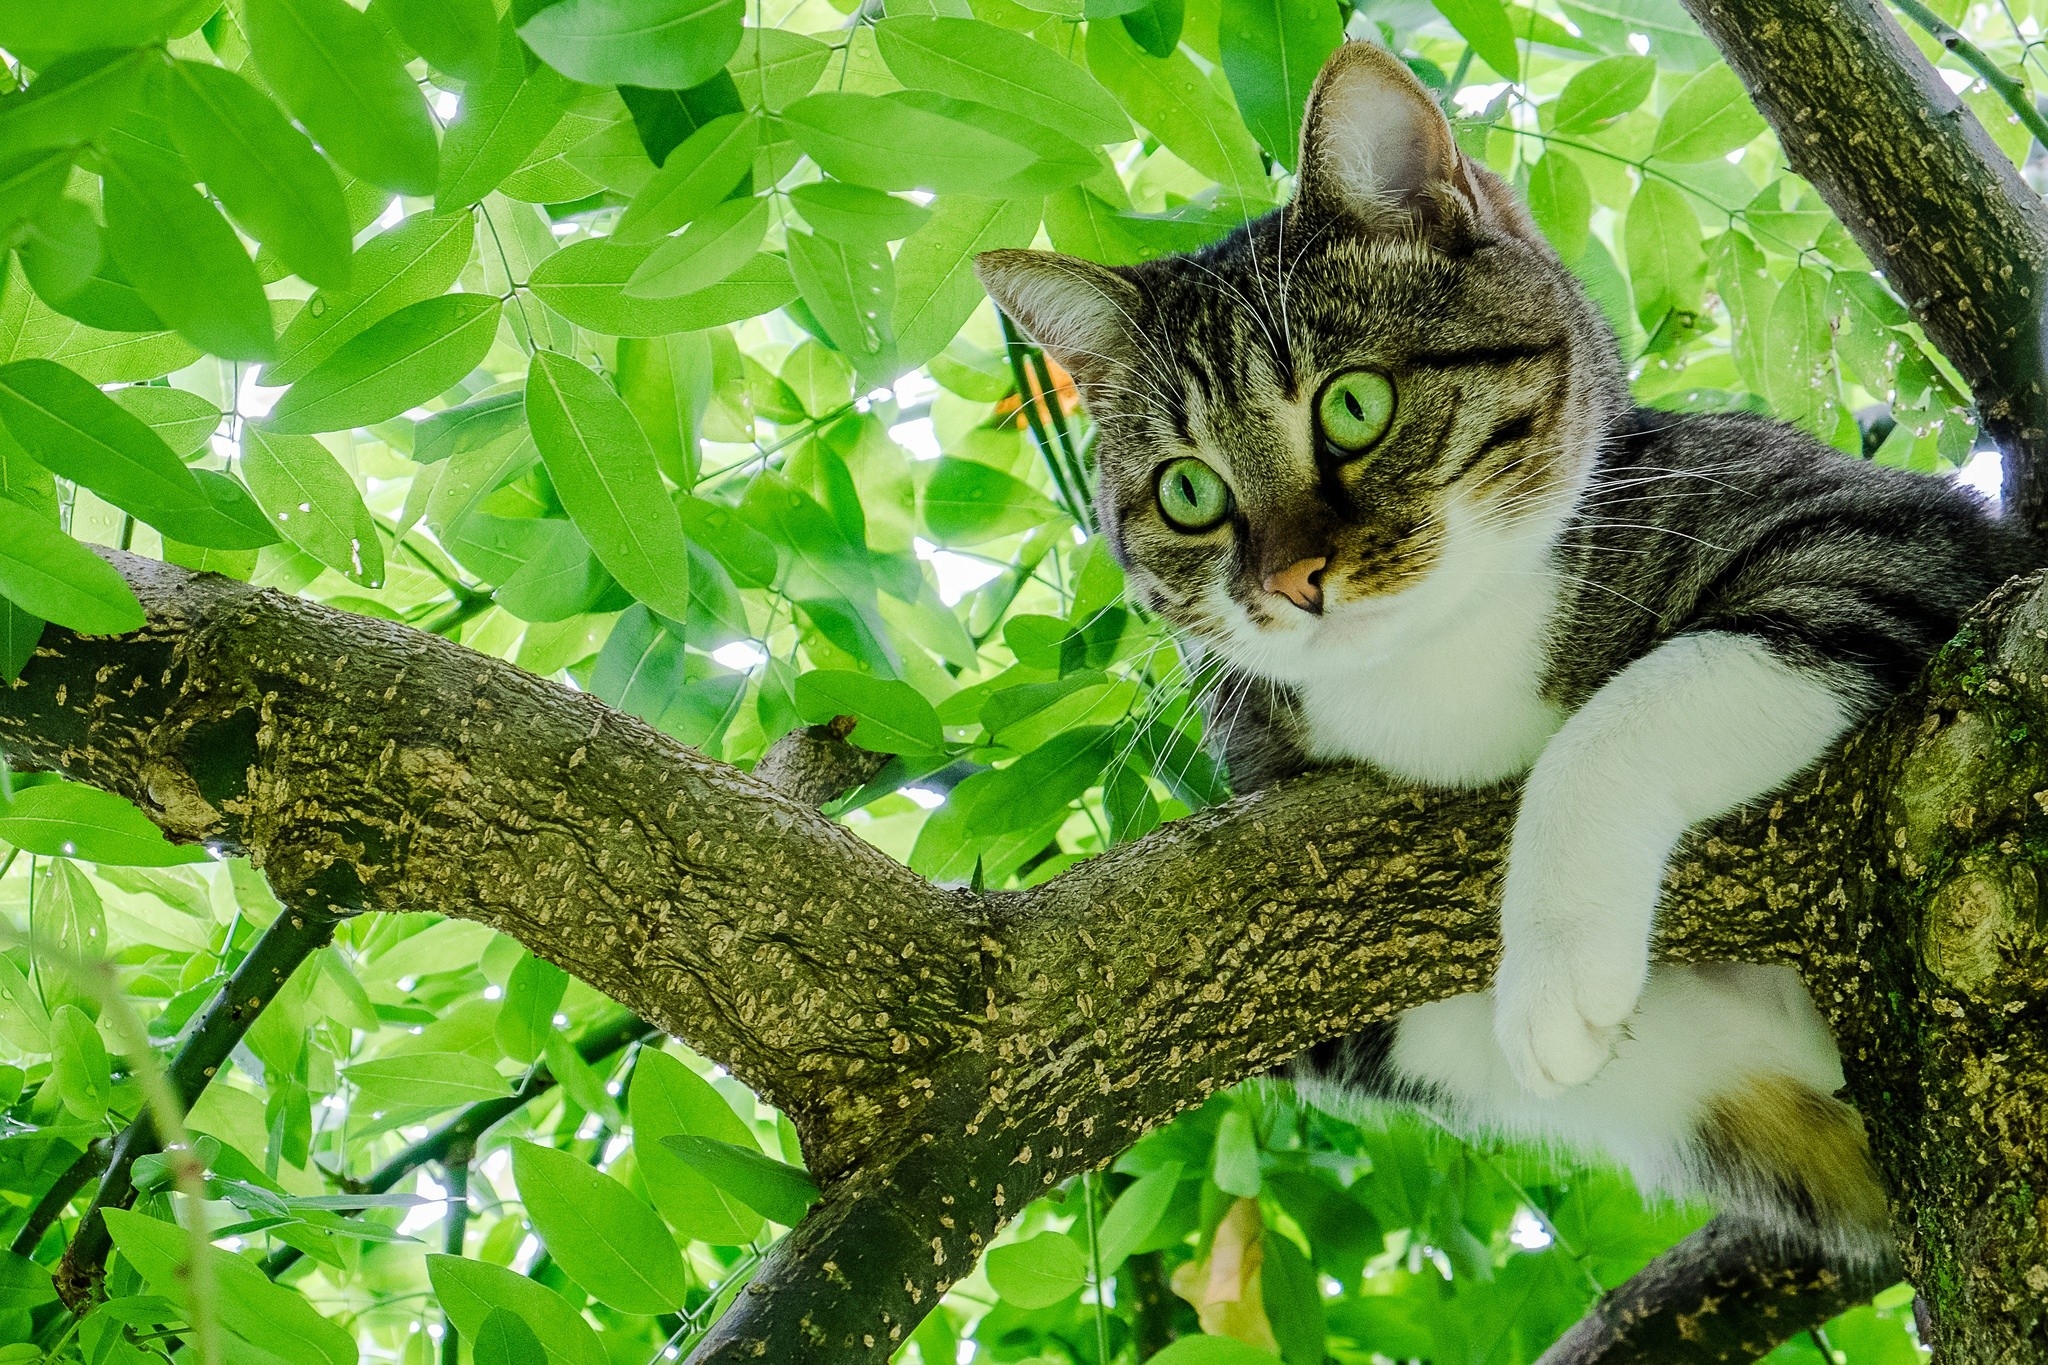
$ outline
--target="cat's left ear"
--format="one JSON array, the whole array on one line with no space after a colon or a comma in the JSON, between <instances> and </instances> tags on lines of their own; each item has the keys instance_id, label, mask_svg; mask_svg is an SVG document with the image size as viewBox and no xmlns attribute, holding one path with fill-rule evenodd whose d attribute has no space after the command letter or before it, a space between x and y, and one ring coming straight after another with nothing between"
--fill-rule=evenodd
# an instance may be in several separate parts
<instances>
[{"instance_id":1,"label":"cat's left ear","mask_svg":"<svg viewBox=\"0 0 2048 1365\"><path fill-rule=\"evenodd\" d=\"M1322 220L1337 216L1374 232L1420 232L1446 244L1478 234L1513 237L1548 250L1540 234L1507 183L1463 154L1441 107L1404 62L1385 49L1366 42L1348 42L1334 51L1317 78L1305 111L1296 195L1290 211L1295 217Z\"/></svg>"},{"instance_id":2,"label":"cat's left ear","mask_svg":"<svg viewBox=\"0 0 2048 1365\"><path fill-rule=\"evenodd\" d=\"M1136 287L1114 270L1076 257L1037 250L1005 249L980 253L975 262L976 273L994 302L1031 338L1080 381L1105 380L1127 365L1137 346L1142 299Z\"/></svg>"}]
</instances>

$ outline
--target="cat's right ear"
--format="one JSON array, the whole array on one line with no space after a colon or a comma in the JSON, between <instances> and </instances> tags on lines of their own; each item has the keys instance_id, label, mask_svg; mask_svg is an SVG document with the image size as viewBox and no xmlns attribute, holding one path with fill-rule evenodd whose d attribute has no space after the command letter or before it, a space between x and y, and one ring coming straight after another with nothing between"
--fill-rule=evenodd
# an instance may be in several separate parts
<instances>
[{"instance_id":1,"label":"cat's right ear","mask_svg":"<svg viewBox=\"0 0 2048 1365\"><path fill-rule=\"evenodd\" d=\"M1108 378L1126 365L1137 344L1137 320L1143 305L1137 289L1116 271L1072 256L1035 250L1003 249L978 254L975 271L995 304L1067 371L1083 382Z\"/></svg>"},{"instance_id":2,"label":"cat's right ear","mask_svg":"<svg viewBox=\"0 0 2048 1365\"><path fill-rule=\"evenodd\" d=\"M1317 217L1342 216L1370 228L1433 224L1464 195L1461 158L1445 114L1405 63L1384 48L1354 40L1333 52L1315 82L1304 115L1295 212Z\"/></svg>"}]
</instances>

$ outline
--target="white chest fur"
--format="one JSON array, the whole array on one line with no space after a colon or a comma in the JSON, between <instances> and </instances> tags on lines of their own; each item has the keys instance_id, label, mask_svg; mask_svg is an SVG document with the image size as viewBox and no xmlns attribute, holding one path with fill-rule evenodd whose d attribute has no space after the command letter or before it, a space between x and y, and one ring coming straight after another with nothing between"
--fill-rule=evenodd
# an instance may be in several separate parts
<instances>
[{"instance_id":1,"label":"white chest fur","mask_svg":"<svg viewBox=\"0 0 2048 1365\"><path fill-rule=\"evenodd\" d=\"M1448 555L1423 584L1354 622L1335 612L1303 659L1302 673L1294 681L1315 758L1363 760L1406 780L1446 786L1481 786L1525 772L1566 718L1562 710L1539 694L1557 585L1543 558L1523 552L1516 562L1474 562L1479 558Z\"/></svg>"}]
</instances>

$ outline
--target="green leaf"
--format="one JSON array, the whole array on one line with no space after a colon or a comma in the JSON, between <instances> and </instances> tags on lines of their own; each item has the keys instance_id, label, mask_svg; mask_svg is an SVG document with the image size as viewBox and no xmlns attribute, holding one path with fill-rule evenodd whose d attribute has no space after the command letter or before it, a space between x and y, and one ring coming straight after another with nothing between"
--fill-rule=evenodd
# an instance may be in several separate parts
<instances>
[{"instance_id":1,"label":"green leaf","mask_svg":"<svg viewBox=\"0 0 2048 1365\"><path fill-rule=\"evenodd\" d=\"M112 1096L109 1058L103 1042L91 1018L73 1004L63 1004L52 1013L52 1080L61 1103L76 1117L87 1122L98 1122L105 1114Z\"/></svg>"},{"instance_id":2,"label":"green leaf","mask_svg":"<svg viewBox=\"0 0 2048 1365\"><path fill-rule=\"evenodd\" d=\"M1795 267L1777 293L1768 318L1765 378L1768 396L1779 417L1816 432L1820 417L1838 392L1834 369L1833 333L1828 320L1828 277L1811 266Z\"/></svg>"},{"instance_id":3,"label":"green leaf","mask_svg":"<svg viewBox=\"0 0 2048 1365\"><path fill-rule=\"evenodd\" d=\"M1700 162L1723 156L1749 144L1767 127L1732 68L1716 63L1693 78L1675 96L1659 121L1652 156L1674 162Z\"/></svg>"},{"instance_id":4,"label":"green leaf","mask_svg":"<svg viewBox=\"0 0 2048 1365\"><path fill-rule=\"evenodd\" d=\"M108 563L37 514L11 499L0 498L0 594L29 614L88 635L113 635L141 628L145 619L140 603L119 573ZM25 621L13 628L30 630Z\"/></svg>"},{"instance_id":5,"label":"green leaf","mask_svg":"<svg viewBox=\"0 0 2048 1365\"><path fill-rule=\"evenodd\" d=\"M667 479L683 488L693 487L699 471L699 425L711 398L714 381L713 352L708 338L702 333L680 333L661 338L621 340L617 353L618 389L634 413L655 450L658 464Z\"/></svg>"},{"instance_id":6,"label":"green leaf","mask_svg":"<svg viewBox=\"0 0 2048 1365\"><path fill-rule=\"evenodd\" d=\"M1115 753L1114 731L1105 726L1082 726L1060 733L1008 766L973 775L956 787L947 803L931 813L920 831L910 859L913 869L936 880L964 880L980 861L988 877L1002 878L1043 846L1066 816L1069 805L1101 780L1102 771Z\"/></svg>"},{"instance_id":7,"label":"green leaf","mask_svg":"<svg viewBox=\"0 0 2048 1365\"><path fill-rule=\"evenodd\" d=\"M274 103L233 72L211 64L174 62L170 84L170 127L181 154L238 223L308 282L325 287L344 287L349 280L352 236L338 178L307 137L289 124Z\"/></svg>"},{"instance_id":8,"label":"green leaf","mask_svg":"<svg viewBox=\"0 0 2048 1365\"><path fill-rule=\"evenodd\" d=\"M1152 0L1144 6L1121 15L1120 20L1129 36L1148 55L1160 60L1170 56L1178 47L1185 24L1185 0Z\"/></svg>"},{"instance_id":9,"label":"green leaf","mask_svg":"<svg viewBox=\"0 0 2048 1365\"><path fill-rule=\"evenodd\" d=\"M69 147L43 151L31 151L0 160L0 231L10 232L40 214L59 197L70 175L76 152Z\"/></svg>"},{"instance_id":10,"label":"green leaf","mask_svg":"<svg viewBox=\"0 0 2048 1365\"><path fill-rule=\"evenodd\" d=\"M572 1154L516 1140L512 1144L514 1176L528 1217L550 1254L574 1281L601 1302L623 1313L659 1314L682 1306L691 1284L674 1241L655 1212L614 1179Z\"/></svg>"},{"instance_id":11,"label":"green leaf","mask_svg":"<svg viewBox=\"0 0 2048 1365\"><path fill-rule=\"evenodd\" d=\"M381 586L385 574L382 541L352 477L317 438L278 433L247 421L242 441L242 472L253 495L284 538L350 580L371 587Z\"/></svg>"},{"instance_id":12,"label":"green leaf","mask_svg":"<svg viewBox=\"0 0 2048 1365\"><path fill-rule=\"evenodd\" d=\"M681 89L696 86L717 74L738 49L742 34L743 0L560 0L524 21L518 32L541 58L570 78L594 85L630 85L659 89Z\"/></svg>"},{"instance_id":13,"label":"green leaf","mask_svg":"<svg viewBox=\"0 0 2048 1365\"><path fill-rule=\"evenodd\" d=\"M98 863L155 867L208 861L204 848L172 845L136 806L110 793L71 782L51 782L16 791L11 802L0 808L0 839L42 856L75 858ZM0 503L0 516L5 516L5 505Z\"/></svg>"},{"instance_id":14,"label":"green leaf","mask_svg":"<svg viewBox=\"0 0 2048 1365\"><path fill-rule=\"evenodd\" d=\"M195 508L155 509L142 516L170 541L201 551L252 551L281 542L266 513L241 483L229 474L196 468L193 472L206 502Z\"/></svg>"},{"instance_id":15,"label":"green leaf","mask_svg":"<svg viewBox=\"0 0 2048 1365\"><path fill-rule=\"evenodd\" d=\"M804 673L796 679L795 696L798 712L810 724L824 724L841 715L851 715L860 722L849 737L853 743L880 753L914 755L943 752L945 746L938 716L928 701L908 684L851 671L826 669Z\"/></svg>"},{"instance_id":16,"label":"green leaf","mask_svg":"<svg viewBox=\"0 0 2048 1365\"><path fill-rule=\"evenodd\" d=\"M1657 63L1649 57L1622 55L1600 59L1581 70L1566 84L1555 106L1555 132L1570 133L1591 130L1638 107L1649 95L1655 83Z\"/></svg>"},{"instance_id":17,"label":"green leaf","mask_svg":"<svg viewBox=\"0 0 2048 1365\"><path fill-rule=\"evenodd\" d=\"M1316 1271L1292 1240L1270 1229L1262 1235L1263 1255L1260 1279L1263 1306L1286 1365L1322 1365L1326 1357L1326 1330L1324 1308Z\"/></svg>"},{"instance_id":18,"label":"green leaf","mask_svg":"<svg viewBox=\"0 0 2048 1365\"><path fill-rule=\"evenodd\" d=\"M1213 1151L1211 1175L1215 1184L1225 1192L1243 1198L1257 1197L1261 1182L1258 1145L1249 1116L1241 1109L1233 1107L1223 1117L1218 1127Z\"/></svg>"},{"instance_id":19,"label":"green leaf","mask_svg":"<svg viewBox=\"0 0 2048 1365\"><path fill-rule=\"evenodd\" d=\"M1148 1365L1273 1365L1274 1356L1229 1337L1201 1335L1180 1338L1149 1359Z\"/></svg>"},{"instance_id":20,"label":"green leaf","mask_svg":"<svg viewBox=\"0 0 2048 1365\"><path fill-rule=\"evenodd\" d=\"M1104 1277L1113 1276L1126 1258L1138 1250L1163 1218L1180 1184L1183 1168L1180 1162L1175 1161L1140 1177L1123 1190L1100 1223L1097 1235L1097 1252Z\"/></svg>"},{"instance_id":21,"label":"green leaf","mask_svg":"<svg viewBox=\"0 0 2048 1365\"><path fill-rule=\"evenodd\" d=\"M1583 170L1564 151L1554 147L1546 151L1531 170L1528 198L1531 214L1558 255L1567 262L1575 261L1585 251L1593 203Z\"/></svg>"},{"instance_id":22,"label":"green leaf","mask_svg":"<svg viewBox=\"0 0 2048 1365\"><path fill-rule=\"evenodd\" d=\"M620 244L651 242L681 227L727 198L751 169L759 138L759 126L752 114L726 114L703 125L669 153L652 180L636 194L617 223L612 237Z\"/></svg>"},{"instance_id":23,"label":"green leaf","mask_svg":"<svg viewBox=\"0 0 2048 1365\"><path fill-rule=\"evenodd\" d=\"M507 981L495 1029L496 1039L509 1057L528 1064L540 1056L554 1027L553 1020L569 985L567 972L529 952L521 955Z\"/></svg>"},{"instance_id":24,"label":"green leaf","mask_svg":"<svg viewBox=\"0 0 2048 1365\"><path fill-rule=\"evenodd\" d=\"M435 1296L458 1332L474 1341L480 1338L483 1326L493 1311L507 1311L517 1315L540 1341L550 1361L582 1365L610 1365L599 1336L561 1294L531 1278L488 1262L432 1253L425 1260Z\"/></svg>"},{"instance_id":25,"label":"green leaf","mask_svg":"<svg viewBox=\"0 0 2048 1365\"><path fill-rule=\"evenodd\" d=\"M904 17L885 19L874 27L879 49L891 72L909 88L935 91L1001 108L1090 145L1128 140L1132 130L1113 96L1088 72L1050 47L1017 32L976 18Z\"/></svg>"},{"instance_id":26,"label":"green leaf","mask_svg":"<svg viewBox=\"0 0 2048 1365\"><path fill-rule=\"evenodd\" d=\"M929 208L878 190L826 180L797 187L790 192L791 201L814 231L821 236L858 245L871 245L901 240L919 231L933 215Z\"/></svg>"},{"instance_id":27,"label":"green leaf","mask_svg":"<svg viewBox=\"0 0 2048 1365\"><path fill-rule=\"evenodd\" d=\"M893 313L896 335L895 363L900 367L924 364L950 344L985 296L972 268L975 257L984 250L1028 246L1037 230L1042 203L1037 199L993 200L952 195L937 202L930 220L904 243L895 257L896 297Z\"/></svg>"},{"instance_id":28,"label":"green leaf","mask_svg":"<svg viewBox=\"0 0 2048 1365\"><path fill-rule=\"evenodd\" d=\"M796 298L796 286L782 257L761 253L722 282L698 293L665 299L633 299L623 292L626 282L653 251L654 245L622 246L605 239L587 239L548 257L528 278L533 294L569 321L592 332L615 337L651 337L715 327L772 311Z\"/></svg>"},{"instance_id":29,"label":"green leaf","mask_svg":"<svg viewBox=\"0 0 2048 1365\"><path fill-rule=\"evenodd\" d=\"M490 1311L475 1336L472 1349L475 1365L548 1365L549 1358L538 1338L524 1320L509 1310L496 1308Z\"/></svg>"},{"instance_id":30,"label":"green leaf","mask_svg":"<svg viewBox=\"0 0 2048 1365\"><path fill-rule=\"evenodd\" d=\"M1129 115L1191 166L1240 196L1263 200L1271 195L1257 144L1239 115L1185 54L1177 50L1161 61L1145 54L1119 24L1090 23L1085 46L1089 68L1117 97Z\"/></svg>"},{"instance_id":31,"label":"green leaf","mask_svg":"<svg viewBox=\"0 0 2048 1365\"><path fill-rule=\"evenodd\" d=\"M699 214L680 235L662 239L626 282L625 292L631 298L670 298L700 292L727 279L755 257L764 239L771 219L768 199L750 197L727 200Z\"/></svg>"},{"instance_id":32,"label":"green leaf","mask_svg":"<svg viewBox=\"0 0 2048 1365\"><path fill-rule=\"evenodd\" d=\"M1005 1301L1026 1311L1049 1308L1074 1294L1086 1283L1088 1268L1084 1254L1068 1236L1054 1232L1044 1232L1026 1240L993 1247L984 1258L984 1272L992 1289Z\"/></svg>"},{"instance_id":33,"label":"green leaf","mask_svg":"<svg viewBox=\"0 0 2048 1365\"><path fill-rule=\"evenodd\" d=\"M662 1138L663 1145L721 1190L738 1199L769 1220L794 1227L820 1195L816 1185L803 1170L762 1154L756 1146L726 1142L699 1135L673 1135Z\"/></svg>"},{"instance_id":34,"label":"green leaf","mask_svg":"<svg viewBox=\"0 0 2048 1365\"><path fill-rule=\"evenodd\" d=\"M533 63L508 17L499 35L496 57L486 75L467 86L456 121L449 128L441 150L440 183L436 193L435 211L444 215L476 204L521 166L563 116L564 103L574 88L550 67Z\"/></svg>"},{"instance_id":35,"label":"green leaf","mask_svg":"<svg viewBox=\"0 0 2048 1365\"><path fill-rule=\"evenodd\" d=\"M365 426L399 415L448 390L482 362L496 336L501 304L495 296L459 292L422 300L384 318L343 345L284 394L273 409L266 426L281 434L300 435Z\"/></svg>"},{"instance_id":36,"label":"green leaf","mask_svg":"<svg viewBox=\"0 0 2048 1365\"><path fill-rule=\"evenodd\" d=\"M0 594L0 682L11 683L18 680L33 654L43 634L46 622L16 604L5 596ZM0 580L0 590L4 590L4 580ZM4 566L0 566L0 573L4 573Z\"/></svg>"},{"instance_id":37,"label":"green leaf","mask_svg":"<svg viewBox=\"0 0 2048 1365\"><path fill-rule=\"evenodd\" d=\"M792 230L785 234L791 271L803 293L804 301L835 347L852 361L863 377L880 384L893 372L895 279L892 258L885 245L858 247Z\"/></svg>"},{"instance_id":38,"label":"green leaf","mask_svg":"<svg viewBox=\"0 0 2048 1365\"><path fill-rule=\"evenodd\" d=\"M746 28L739 51L726 66L748 108L777 114L791 102L812 92L833 57L834 49L815 38L777 28L753 26Z\"/></svg>"},{"instance_id":39,"label":"green leaf","mask_svg":"<svg viewBox=\"0 0 2048 1365\"><path fill-rule=\"evenodd\" d=\"M455 1052L418 1052L356 1063L347 1068L347 1077L360 1091L359 1105L386 1111L454 1108L512 1094L511 1084L487 1063L472 1054Z\"/></svg>"},{"instance_id":40,"label":"green leaf","mask_svg":"<svg viewBox=\"0 0 2048 1365\"><path fill-rule=\"evenodd\" d=\"M933 466L919 494L919 519L936 543L951 547L970 546L1009 535L1061 517L1062 513L1035 490L1000 469L971 460L943 456Z\"/></svg>"},{"instance_id":41,"label":"green leaf","mask_svg":"<svg viewBox=\"0 0 2048 1365\"><path fill-rule=\"evenodd\" d=\"M110 390L112 399L154 431L177 456L187 458L207 449L209 440L220 426L222 414L212 403L190 391L159 385L134 385Z\"/></svg>"},{"instance_id":42,"label":"green leaf","mask_svg":"<svg viewBox=\"0 0 2048 1365\"><path fill-rule=\"evenodd\" d=\"M1222 0L1219 36L1222 64L1247 128L1273 158L1291 170L1296 167L1302 122L1308 93L1324 61L1343 39L1342 17L1332 0ZM1498 13L1497 0L1451 0L1476 9L1490 2ZM1511 55L1515 49L1509 34L1506 48Z\"/></svg>"},{"instance_id":43,"label":"green leaf","mask_svg":"<svg viewBox=\"0 0 2048 1365\"><path fill-rule=\"evenodd\" d=\"M278 361L264 369L261 382L270 386L290 385L298 381L357 334L403 307L442 295L454 284L474 249L474 219L468 212L440 216L424 212L412 215L368 241L356 254L348 288L316 293L288 324L278 344Z\"/></svg>"},{"instance_id":44,"label":"green leaf","mask_svg":"<svg viewBox=\"0 0 2048 1365\"><path fill-rule=\"evenodd\" d=\"M1628 267L1638 314L1646 329L1654 331L1668 312L1697 313L1703 304L1706 262L1699 221L1681 192L1663 181L1646 177L1629 205L1624 231Z\"/></svg>"},{"instance_id":45,"label":"green leaf","mask_svg":"<svg viewBox=\"0 0 2048 1365\"><path fill-rule=\"evenodd\" d=\"M180 174L158 159L115 154L103 158L106 244L123 273L154 312L194 344L223 359L268 360L275 351L269 306L257 271L230 224Z\"/></svg>"},{"instance_id":46,"label":"green leaf","mask_svg":"<svg viewBox=\"0 0 2048 1365\"><path fill-rule=\"evenodd\" d=\"M59 2L30 8L12 7L0 10L0 45L34 69L43 69L65 54L154 44L192 31L208 14L189 0L63 0Z\"/></svg>"},{"instance_id":47,"label":"green leaf","mask_svg":"<svg viewBox=\"0 0 2048 1365\"><path fill-rule=\"evenodd\" d=\"M633 1073L628 1098L635 1160L656 1206L683 1237L719 1245L744 1245L761 1232L762 1217L744 1202L726 1193L662 1143L666 1137L685 1135L707 1137L743 1148L754 1142L746 1125L712 1086L679 1060L662 1052L642 1051Z\"/></svg>"},{"instance_id":48,"label":"green leaf","mask_svg":"<svg viewBox=\"0 0 2048 1365\"><path fill-rule=\"evenodd\" d=\"M1474 53L1498 74L1511 82L1522 79L1516 28L1501 0L1435 0L1437 9L1460 35L1471 45Z\"/></svg>"},{"instance_id":49,"label":"green leaf","mask_svg":"<svg viewBox=\"0 0 2048 1365\"><path fill-rule=\"evenodd\" d=\"M29 88L0 99L0 163L32 151L69 147L97 140L130 109L140 95L153 55L139 50L109 52L101 50L64 58L39 73Z\"/></svg>"},{"instance_id":50,"label":"green leaf","mask_svg":"<svg viewBox=\"0 0 2048 1365\"><path fill-rule=\"evenodd\" d=\"M319 1314L301 1293L272 1283L253 1261L207 1245L201 1250L214 1291L212 1308L220 1325L270 1358L308 1365L356 1365L358 1357L354 1339L346 1329ZM122 1255L153 1289L189 1311L190 1288L198 1278L191 1265L192 1240L183 1229L132 1211L109 1208L105 1214L108 1231Z\"/></svg>"},{"instance_id":51,"label":"green leaf","mask_svg":"<svg viewBox=\"0 0 2048 1365\"><path fill-rule=\"evenodd\" d=\"M175 513L205 506L205 496L193 474L153 430L94 385L67 368L51 361L31 358L0 367L0 423L35 460L58 475L89 488L123 510L154 523L159 512Z\"/></svg>"},{"instance_id":52,"label":"green leaf","mask_svg":"<svg viewBox=\"0 0 2048 1365\"><path fill-rule=\"evenodd\" d=\"M918 106L911 91L882 96L828 91L793 102L783 113L784 128L800 147L831 177L880 190L926 189L937 193L968 192L990 188L1032 164L1034 153L1016 141Z\"/></svg>"},{"instance_id":53,"label":"green leaf","mask_svg":"<svg viewBox=\"0 0 2048 1365\"><path fill-rule=\"evenodd\" d=\"M432 195L438 179L438 149L425 97L375 23L342 0L247 0L243 7L250 46L270 87L334 160L369 182L401 194Z\"/></svg>"},{"instance_id":54,"label":"green leaf","mask_svg":"<svg viewBox=\"0 0 2048 1365\"><path fill-rule=\"evenodd\" d=\"M373 0L372 10L387 19L409 45L423 55L434 68L467 82L487 78L499 49L497 14L490 0Z\"/></svg>"},{"instance_id":55,"label":"green leaf","mask_svg":"<svg viewBox=\"0 0 2048 1365\"><path fill-rule=\"evenodd\" d=\"M680 620L688 615L688 558L679 518L663 484L652 448L629 407L600 376L566 356L544 351L535 354L529 371L526 406L533 437L563 505L605 567L626 590L660 614Z\"/></svg>"}]
</instances>

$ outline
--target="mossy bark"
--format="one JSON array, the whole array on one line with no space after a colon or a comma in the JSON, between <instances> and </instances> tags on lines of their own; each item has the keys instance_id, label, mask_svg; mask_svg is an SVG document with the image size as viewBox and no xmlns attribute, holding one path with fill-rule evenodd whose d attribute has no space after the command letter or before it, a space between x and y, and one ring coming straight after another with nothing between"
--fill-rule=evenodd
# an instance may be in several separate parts
<instances>
[{"instance_id":1,"label":"mossy bark","mask_svg":"<svg viewBox=\"0 0 2048 1365\"><path fill-rule=\"evenodd\" d=\"M884 1360L1007 1218L1055 1181L1102 1164L1152 1124L1327 1037L1487 982L1497 953L1494 896L1515 794L1391 791L1344 770L1309 776L1177 822L1029 892L980 895L926 883L800 803L580 696L429 635L148 561L117 558L151 615L145 630L113 640L51 632L17 685L0 691L0 746L17 765L58 770L133 798L174 837L247 850L293 905L379 911L430 907L493 925L720 1061L792 1116L827 1195L697 1353L700 1360ZM1803 968L1844 1043L1851 1083L1899 1202L1909 1267L1924 1276L1954 1360L2036 1360L2042 1228L2033 1190L2048 1191L2035 851L2048 845L2048 665L2031 623L2048 615L2031 586L2004 594L1916 692L1781 797L1726 819L1691 842L1672 867L1656 950L1661 961L1789 961Z\"/></svg>"}]
</instances>

